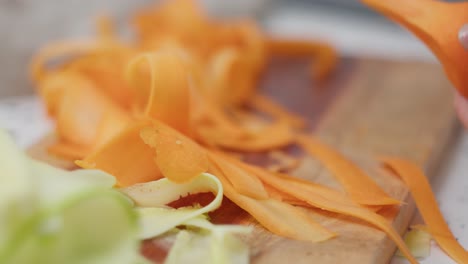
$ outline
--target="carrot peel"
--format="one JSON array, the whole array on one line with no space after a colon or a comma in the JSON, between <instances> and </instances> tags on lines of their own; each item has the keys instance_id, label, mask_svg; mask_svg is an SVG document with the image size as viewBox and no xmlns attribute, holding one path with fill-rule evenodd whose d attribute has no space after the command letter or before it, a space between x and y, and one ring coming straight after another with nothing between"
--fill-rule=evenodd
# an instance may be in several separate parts
<instances>
[{"instance_id":1,"label":"carrot peel","mask_svg":"<svg viewBox=\"0 0 468 264\"><path fill-rule=\"evenodd\" d=\"M176 130L161 122L153 120L150 125L142 129L140 135L144 142L149 146L155 150L156 155L155 161L158 167L164 176L174 182L186 182L191 180L200 174L208 171L209 166L209 162L206 151L196 143Z\"/></svg>"},{"instance_id":2,"label":"carrot peel","mask_svg":"<svg viewBox=\"0 0 468 264\"><path fill-rule=\"evenodd\" d=\"M418 166L411 162L399 158L387 157L380 160L406 183L427 226L427 229L432 236L443 250L454 260L459 263L468 263L468 253L457 241L450 230L440 211L428 180L423 171Z\"/></svg>"},{"instance_id":3,"label":"carrot peel","mask_svg":"<svg viewBox=\"0 0 468 264\"><path fill-rule=\"evenodd\" d=\"M211 171L217 175L218 179L222 182L225 194L228 198L250 214L263 226L271 232L282 236L294 239L306 241L317 242L328 240L336 236L336 235L312 219L302 210L284 202L270 198L268 199L259 200L237 193L221 171L215 167L211 167Z\"/></svg>"},{"instance_id":4,"label":"carrot peel","mask_svg":"<svg viewBox=\"0 0 468 264\"><path fill-rule=\"evenodd\" d=\"M395 205L401 202L391 197L383 191L381 187L376 184L367 174L337 151L316 139L315 138L302 135L297 135L297 143L307 152L321 161L327 169L331 171L333 175L342 185L353 201L363 205Z\"/></svg>"},{"instance_id":5,"label":"carrot peel","mask_svg":"<svg viewBox=\"0 0 468 264\"><path fill-rule=\"evenodd\" d=\"M451 3L441 1L431 0L395 0L391 1L371 0L362 0L362 2L373 8L407 28L427 45L437 57L442 64L449 79L452 83L464 97L468 97L468 67L465 66L468 61L468 51L465 50L459 40L458 35L459 30L468 22L468 2L463 2Z\"/></svg>"},{"instance_id":6,"label":"carrot peel","mask_svg":"<svg viewBox=\"0 0 468 264\"><path fill-rule=\"evenodd\" d=\"M140 137L140 132L144 127L148 126L148 121L140 121L125 129L105 144L82 160L76 161L77 165L83 168L92 169L99 169L105 171L117 178L117 184L122 187L129 186L134 184L156 180L163 177L154 160L154 150L147 146Z\"/></svg>"}]
</instances>

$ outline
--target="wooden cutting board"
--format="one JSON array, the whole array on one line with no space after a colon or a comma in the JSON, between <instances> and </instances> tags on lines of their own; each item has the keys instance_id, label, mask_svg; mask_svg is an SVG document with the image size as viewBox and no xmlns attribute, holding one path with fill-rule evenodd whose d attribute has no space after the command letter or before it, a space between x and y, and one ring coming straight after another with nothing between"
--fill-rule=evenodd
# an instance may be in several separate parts
<instances>
[{"instance_id":1,"label":"wooden cutting board","mask_svg":"<svg viewBox=\"0 0 468 264\"><path fill-rule=\"evenodd\" d=\"M406 229L415 210L415 206L403 184L392 175L381 169L374 159L380 155L396 155L410 159L422 165L429 175L433 175L443 156L444 150L455 136L458 126L452 104L451 89L440 67L436 65L413 62L394 62L370 59L343 59L333 77L324 83L312 84L309 79L305 60L276 59L271 65L262 83L262 90L293 111L301 114L309 120L310 130L317 134L325 141L341 150L369 173L389 194L406 202L392 223L402 234ZM290 240L271 234L260 226L246 213L229 201L225 201L221 210L216 211L212 216L213 221L220 223L241 223L255 226L253 234L244 238L251 246L252 263L264 264L301 263L310 263L333 264L337 263L362 264L387 263L395 251L395 246L384 233L362 222L350 218L316 210L310 210L311 216L340 236L322 243L312 243ZM328 172L316 160L308 159L292 174L335 188L340 188ZM44 150L53 138L48 138L29 149L32 156L63 167L70 167L70 163L59 161L48 156ZM151 241L145 241L143 248L143 253L156 261L163 258L165 250ZM253 161L259 157L250 157Z\"/></svg>"}]
</instances>

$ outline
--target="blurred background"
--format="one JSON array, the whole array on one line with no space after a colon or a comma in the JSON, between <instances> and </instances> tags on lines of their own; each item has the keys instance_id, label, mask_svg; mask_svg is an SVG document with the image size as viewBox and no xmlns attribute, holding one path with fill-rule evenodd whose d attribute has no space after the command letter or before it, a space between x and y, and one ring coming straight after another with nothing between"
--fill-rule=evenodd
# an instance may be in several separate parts
<instances>
[{"instance_id":1,"label":"blurred background","mask_svg":"<svg viewBox=\"0 0 468 264\"><path fill-rule=\"evenodd\" d=\"M429 51L409 33L361 5L357 0L200 0L210 15L219 17L240 16L250 16L256 18L268 34L304 39L318 39L330 42L344 55L361 56L376 56L397 59L435 61ZM33 91L29 82L27 65L31 57L38 48L51 41L69 38L79 38L93 34L95 19L98 15L107 14L116 18L119 25L125 30L126 20L134 11L156 2L149 0L29 0L0 0L0 96L24 95Z\"/></svg>"}]
</instances>

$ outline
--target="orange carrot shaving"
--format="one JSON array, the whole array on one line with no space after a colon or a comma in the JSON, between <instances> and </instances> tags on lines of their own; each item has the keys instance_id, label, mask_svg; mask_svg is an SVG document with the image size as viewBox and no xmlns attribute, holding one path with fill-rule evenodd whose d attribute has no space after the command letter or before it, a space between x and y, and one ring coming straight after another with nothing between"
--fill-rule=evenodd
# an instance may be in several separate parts
<instances>
[{"instance_id":1,"label":"orange carrot shaving","mask_svg":"<svg viewBox=\"0 0 468 264\"><path fill-rule=\"evenodd\" d=\"M245 20L230 22L210 21L193 0L179 0L168 2L153 9L137 13L134 20L138 36L133 43L125 43L117 38L111 19L105 16L100 18L97 25L98 38L94 41L78 42L64 42L46 46L31 62L31 71L34 79L40 88L39 93L44 97L49 112L53 118L57 118L57 106L69 96L64 96L62 86L78 86L75 82L85 80L94 86L94 92L104 95L117 106L123 110L130 119L139 119L143 117L155 118L167 124L207 145L238 150L259 152L286 146L292 142L290 131L284 123L288 123L295 128L302 127L304 121L264 98L257 100L259 107L276 119L270 126L258 131L251 131L251 127L243 127L241 122L232 119L227 110L245 106L254 95L258 80L268 61L267 41L255 23ZM106 119L114 125L102 125L106 129L95 132L95 124L84 130L85 135L78 135L76 140L61 132L70 130L68 125L58 133L63 139L76 145L83 145L92 150L116 134L103 135L113 127L126 122L113 122ZM82 104L75 102L73 108ZM266 133L273 130L278 130L273 133Z\"/></svg>"},{"instance_id":2,"label":"orange carrot shaving","mask_svg":"<svg viewBox=\"0 0 468 264\"><path fill-rule=\"evenodd\" d=\"M70 86L80 86L80 83L83 83L83 77L73 72L64 71L45 77L43 81L38 85L38 91L47 108L47 113L52 117L56 117L58 109L66 89L69 89ZM87 82L83 85L89 85Z\"/></svg>"},{"instance_id":3,"label":"orange carrot shaving","mask_svg":"<svg viewBox=\"0 0 468 264\"><path fill-rule=\"evenodd\" d=\"M127 69L127 75L131 81L139 76L134 76L137 64L143 60L147 62L149 66L150 81L150 85L144 85L139 87L135 87L138 92L140 101L144 107L144 115L148 117L152 117L157 119L184 133L189 133L189 110L190 106L189 101L189 87L188 73L182 60L178 55L166 52L166 53L143 54L137 57L130 63Z\"/></svg>"},{"instance_id":4,"label":"orange carrot shaving","mask_svg":"<svg viewBox=\"0 0 468 264\"><path fill-rule=\"evenodd\" d=\"M296 128L303 128L307 122L303 118L299 117L299 116L289 112L281 106L270 99L266 97L261 95L256 95L251 101L251 102L255 108L270 115L275 118L286 121Z\"/></svg>"},{"instance_id":5,"label":"orange carrot shaving","mask_svg":"<svg viewBox=\"0 0 468 264\"><path fill-rule=\"evenodd\" d=\"M92 149L98 149L117 135L127 127L133 120L127 115L105 115L101 121L98 128L98 132L96 136L94 145Z\"/></svg>"},{"instance_id":6,"label":"orange carrot shaving","mask_svg":"<svg viewBox=\"0 0 468 264\"><path fill-rule=\"evenodd\" d=\"M73 72L93 82L100 91L109 96L112 100L125 109L130 109L133 101L133 95L131 90L123 78L124 64L131 58L130 54L123 54L119 53L103 51L96 51L96 54L89 54L74 60L66 65L64 70L68 72Z\"/></svg>"},{"instance_id":7,"label":"orange carrot shaving","mask_svg":"<svg viewBox=\"0 0 468 264\"><path fill-rule=\"evenodd\" d=\"M267 191L270 198L287 203L296 206L306 207L306 208L314 206L312 206L306 202L286 193L279 190L265 183L265 188Z\"/></svg>"},{"instance_id":8,"label":"orange carrot shaving","mask_svg":"<svg viewBox=\"0 0 468 264\"><path fill-rule=\"evenodd\" d=\"M283 202L273 199L267 199L257 200L241 194L237 193L221 171L213 166L210 171L217 176L223 185L225 195L232 201L250 214L263 226L271 232L289 238L300 240L316 242L324 241L332 238L336 236L318 223L314 221L307 215L305 211Z\"/></svg>"},{"instance_id":9,"label":"orange carrot shaving","mask_svg":"<svg viewBox=\"0 0 468 264\"><path fill-rule=\"evenodd\" d=\"M132 185L137 183L146 182L162 178L162 175L154 160L155 155L154 150L144 143L140 136L140 131L149 125L149 121L142 121L133 123L131 127L127 128L118 135L104 145L99 149L84 159L76 162L79 167L90 169L99 169L105 171L117 178L117 184L122 187Z\"/></svg>"},{"instance_id":10,"label":"orange carrot shaving","mask_svg":"<svg viewBox=\"0 0 468 264\"><path fill-rule=\"evenodd\" d=\"M69 160L73 160L80 159L91 153L92 150L88 148L84 147L80 145L76 145L72 143L68 143L62 140L62 141L57 142L54 144L49 146L47 150L49 151L49 153L53 155L61 158L65 158Z\"/></svg>"},{"instance_id":11,"label":"orange carrot shaving","mask_svg":"<svg viewBox=\"0 0 468 264\"><path fill-rule=\"evenodd\" d=\"M209 163L206 151L193 141L177 131L158 121L153 121L151 125L146 127L141 130L141 137L145 143L155 150L156 154L156 164L164 176L174 182L185 182L189 181L200 174L208 171Z\"/></svg>"},{"instance_id":12,"label":"orange carrot shaving","mask_svg":"<svg viewBox=\"0 0 468 264\"><path fill-rule=\"evenodd\" d=\"M312 137L302 135L298 135L296 139L298 144L306 151L321 161L326 168L331 171L333 175L341 184L350 196L352 200L362 205L391 205L398 204L401 202L387 195L367 174L337 151L316 139Z\"/></svg>"},{"instance_id":13,"label":"orange carrot shaving","mask_svg":"<svg viewBox=\"0 0 468 264\"><path fill-rule=\"evenodd\" d=\"M228 160L219 155L212 152L208 155L212 163L222 172L224 176L229 182L233 187L235 191L242 195L247 196L254 199L260 200L269 198L268 194L265 189L263 183L254 175L252 175L240 168L233 164Z\"/></svg>"},{"instance_id":14,"label":"orange carrot shaving","mask_svg":"<svg viewBox=\"0 0 468 264\"><path fill-rule=\"evenodd\" d=\"M231 47L229 48L225 48L221 50L214 54L209 66L210 72L209 77L206 84L204 88L204 93L206 94L214 100L226 102L231 100L231 96L232 92L231 85L233 82L237 82L245 80L244 76L235 75L235 68L239 66L237 64L241 63L243 54L239 51ZM246 89L241 84L239 88Z\"/></svg>"},{"instance_id":15,"label":"orange carrot shaving","mask_svg":"<svg viewBox=\"0 0 468 264\"><path fill-rule=\"evenodd\" d=\"M280 191L305 202L312 206L320 209L347 215L363 220L377 227L386 233L397 245L409 260L413 263L417 263L396 230L392 226L385 218L352 201L345 195L339 192L329 188L315 184L311 182L283 174L273 174L253 165L242 164L237 162L247 170L256 175L264 182L269 184Z\"/></svg>"},{"instance_id":16,"label":"orange carrot shaving","mask_svg":"<svg viewBox=\"0 0 468 264\"><path fill-rule=\"evenodd\" d=\"M108 41L113 40L116 36L116 30L112 18L106 15L105 15L98 17L96 25L97 33L98 37L102 39L104 41Z\"/></svg>"},{"instance_id":17,"label":"orange carrot shaving","mask_svg":"<svg viewBox=\"0 0 468 264\"><path fill-rule=\"evenodd\" d=\"M285 152L277 151L273 151L269 153L269 157L275 160L277 163L268 166L268 170L273 172L288 171L292 170L296 168L300 165L300 160L284 153Z\"/></svg>"},{"instance_id":18,"label":"orange carrot shaving","mask_svg":"<svg viewBox=\"0 0 468 264\"><path fill-rule=\"evenodd\" d=\"M336 51L330 45L322 43L315 43L304 41L281 40L269 39L267 42L268 49L273 55L286 56L311 56L315 59L311 67L312 78L319 80L323 80L331 74L337 66L338 58Z\"/></svg>"},{"instance_id":19,"label":"orange carrot shaving","mask_svg":"<svg viewBox=\"0 0 468 264\"><path fill-rule=\"evenodd\" d=\"M32 60L30 67L31 75L33 80L37 82L47 75L48 72L46 68L46 64L49 60L67 55L68 57L71 53L73 55L86 53L96 48L96 43L92 42L83 42L72 41L68 42L64 42L46 46L41 50L38 53Z\"/></svg>"},{"instance_id":20,"label":"orange carrot shaving","mask_svg":"<svg viewBox=\"0 0 468 264\"><path fill-rule=\"evenodd\" d=\"M129 118L126 113L107 97L94 88L92 83L82 80L78 83L75 83L71 86L67 88L62 92L61 99L57 108L57 130L60 137L66 141L85 146L92 147L96 145L96 139L99 132L98 130L101 124L104 119L124 120L124 124ZM113 131L114 134L119 131ZM121 128L122 126L114 128Z\"/></svg>"},{"instance_id":21,"label":"orange carrot shaving","mask_svg":"<svg viewBox=\"0 0 468 264\"><path fill-rule=\"evenodd\" d=\"M468 253L457 241L451 232L440 211L428 180L419 166L409 161L397 158L390 157L388 158L383 158L381 161L400 177L408 187L427 226L427 229L432 236L443 250L454 260L458 263L468 263Z\"/></svg>"},{"instance_id":22,"label":"orange carrot shaving","mask_svg":"<svg viewBox=\"0 0 468 264\"><path fill-rule=\"evenodd\" d=\"M405 0L384 1L376 0L362 0L362 2L384 14L384 15L401 24L408 29L427 45L437 57L442 64L449 79L462 95L468 98L468 69L465 65L468 60L468 53L463 47L458 39L458 32L468 21L468 2L448 2L432 0L413 0L409 1Z\"/></svg>"},{"instance_id":23,"label":"orange carrot shaving","mask_svg":"<svg viewBox=\"0 0 468 264\"><path fill-rule=\"evenodd\" d=\"M227 149L234 150L249 152L261 152L273 149L284 147L289 145L294 142L294 135L290 127L287 123L279 121L269 125L261 126L253 131L249 131L249 134L241 137L221 138L217 138L219 141L216 142L217 145Z\"/></svg>"},{"instance_id":24,"label":"orange carrot shaving","mask_svg":"<svg viewBox=\"0 0 468 264\"><path fill-rule=\"evenodd\" d=\"M113 42L111 43L87 40L74 41L69 41L54 43L44 47L38 53L32 60L31 63L30 68L32 79L37 82L47 75L52 72L47 68L47 63L60 59L71 59L75 56L102 53L123 56L128 56L131 52L128 47L120 43Z\"/></svg>"}]
</instances>

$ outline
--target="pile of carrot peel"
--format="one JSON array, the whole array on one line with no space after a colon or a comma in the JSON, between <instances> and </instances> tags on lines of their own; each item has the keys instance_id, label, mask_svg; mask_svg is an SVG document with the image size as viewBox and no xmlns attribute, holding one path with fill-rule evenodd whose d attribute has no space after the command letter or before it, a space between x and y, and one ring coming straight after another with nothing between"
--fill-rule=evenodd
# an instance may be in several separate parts
<instances>
[{"instance_id":1,"label":"pile of carrot peel","mask_svg":"<svg viewBox=\"0 0 468 264\"><path fill-rule=\"evenodd\" d=\"M337 54L326 44L301 41L274 40L266 37L252 21L216 21L208 19L192 0L175 0L136 14L132 22L137 34L133 41L125 41L119 38L109 18L105 17L98 22L98 37L92 40L55 43L44 48L34 59L31 66L32 77L51 117L55 120L58 141L48 149L52 154L74 161L82 168L101 169L115 176L120 188L165 177L174 182L187 182L205 171L216 175L223 184L225 196L254 217L261 225L273 233L293 239L316 242L328 240L338 235L323 226L308 215L307 208L315 208L349 216L365 221L387 234L412 263L417 263L389 220L379 213L383 209L402 204L399 200L389 195L365 172L339 151L306 133L306 120L290 112L257 91L258 81L272 56L310 56L313 60L310 79L319 80L327 77L337 65ZM344 192L291 176L287 172L299 162L296 158L282 152L283 148L292 145L302 148L304 154L319 160L343 188ZM417 171L417 166L402 160L391 158L383 161L401 176L415 196L420 210L430 215L438 211L436 202L419 196L434 197L429 186L413 185L407 181L409 172ZM466 260L466 254L452 246L456 242L443 221L427 222L432 235L451 256ZM242 158L245 153L273 153L279 163L274 169L247 163ZM416 181L427 181L422 174Z\"/></svg>"}]
</instances>

